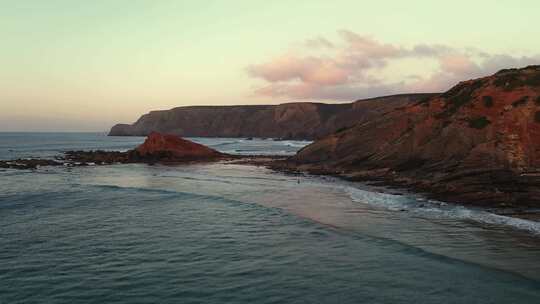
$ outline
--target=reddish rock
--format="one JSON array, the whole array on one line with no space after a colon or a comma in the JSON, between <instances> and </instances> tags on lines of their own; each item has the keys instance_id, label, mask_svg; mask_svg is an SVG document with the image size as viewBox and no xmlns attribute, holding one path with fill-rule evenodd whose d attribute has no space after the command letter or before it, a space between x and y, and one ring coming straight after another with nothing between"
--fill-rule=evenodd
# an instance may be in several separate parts
<instances>
[{"instance_id":1,"label":"reddish rock","mask_svg":"<svg viewBox=\"0 0 540 304\"><path fill-rule=\"evenodd\" d=\"M182 138L174 135L152 132L146 139L144 143L139 146L134 150L140 158L150 158L160 160L190 160L213 159L225 156L224 154L205 146Z\"/></svg>"},{"instance_id":2,"label":"reddish rock","mask_svg":"<svg viewBox=\"0 0 540 304\"><path fill-rule=\"evenodd\" d=\"M356 179L378 179L432 193L437 198L468 203L476 203L530 206L540 206L540 65L520 69L503 70L491 76L460 83L445 93L414 104L410 104L381 115L375 119L357 124L351 128L337 132L313 143L300 151L290 164L303 169L336 173Z\"/></svg>"},{"instance_id":3,"label":"reddish rock","mask_svg":"<svg viewBox=\"0 0 540 304\"><path fill-rule=\"evenodd\" d=\"M66 151L65 158L70 164L79 165L93 164L100 165L118 163L138 163L175 162L210 161L215 161L227 158L233 158L233 156L221 153L203 145L183 139L177 136L153 132L146 138L145 142L134 149L126 152L112 151Z\"/></svg>"}]
</instances>

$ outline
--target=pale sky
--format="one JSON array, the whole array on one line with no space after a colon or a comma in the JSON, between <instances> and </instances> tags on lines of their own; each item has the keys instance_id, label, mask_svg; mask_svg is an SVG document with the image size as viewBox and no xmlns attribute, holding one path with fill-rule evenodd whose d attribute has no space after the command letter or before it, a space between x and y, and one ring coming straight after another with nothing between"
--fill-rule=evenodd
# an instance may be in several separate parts
<instances>
[{"instance_id":1,"label":"pale sky","mask_svg":"<svg viewBox=\"0 0 540 304\"><path fill-rule=\"evenodd\" d=\"M107 131L115 122L130 123L148 111L187 105L257 104L302 101L342 102L367 97L404 92L444 91L458 81L489 74L499 69L540 63L540 28L538 24L540 0L415 1L265 0L186 0L180 1L138 0L62 0L0 1L0 131Z\"/></svg>"}]
</instances>

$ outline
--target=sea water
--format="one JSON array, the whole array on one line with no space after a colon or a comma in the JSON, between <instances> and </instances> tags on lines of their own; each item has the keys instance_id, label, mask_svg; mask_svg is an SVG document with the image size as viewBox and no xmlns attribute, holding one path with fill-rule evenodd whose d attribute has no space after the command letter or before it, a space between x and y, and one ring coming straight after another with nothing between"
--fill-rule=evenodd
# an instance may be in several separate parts
<instances>
[{"instance_id":1,"label":"sea water","mask_svg":"<svg viewBox=\"0 0 540 304\"><path fill-rule=\"evenodd\" d=\"M0 170L0 303L540 303L540 228L537 222L499 216L483 210L426 200L417 196L324 177L287 175L256 166L217 163L177 166L134 164L69 168L63 167L46 167L35 170ZM142 137L111 137L90 133L0 133L0 159L32 157L51 158L67 150L128 150L143 142ZM290 155L308 143L300 141L194 138L194 140L228 153Z\"/></svg>"}]
</instances>

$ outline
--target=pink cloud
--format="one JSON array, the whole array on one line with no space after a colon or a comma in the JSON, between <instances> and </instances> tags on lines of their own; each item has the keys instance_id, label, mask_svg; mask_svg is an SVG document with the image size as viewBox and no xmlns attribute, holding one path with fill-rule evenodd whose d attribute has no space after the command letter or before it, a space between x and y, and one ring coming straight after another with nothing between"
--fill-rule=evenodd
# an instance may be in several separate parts
<instances>
[{"instance_id":1,"label":"pink cloud","mask_svg":"<svg viewBox=\"0 0 540 304\"><path fill-rule=\"evenodd\" d=\"M463 75L474 74L480 71L479 66L469 57L463 54L452 54L450 55L446 55L439 58L440 67L443 71L451 73L458 75Z\"/></svg>"},{"instance_id":2,"label":"pink cloud","mask_svg":"<svg viewBox=\"0 0 540 304\"><path fill-rule=\"evenodd\" d=\"M300 77L304 71L304 59L288 55L284 55L273 59L263 64L249 66L247 70L250 76L261 78L269 82L286 81Z\"/></svg>"},{"instance_id":3,"label":"pink cloud","mask_svg":"<svg viewBox=\"0 0 540 304\"><path fill-rule=\"evenodd\" d=\"M261 78L269 82L274 82L299 80L305 83L309 83L323 85L333 85L345 83L348 77L348 72L344 69L334 60L328 58L308 57L301 58L290 55L284 55L263 64L248 66L248 73L253 77Z\"/></svg>"},{"instance_id":4,"label":"pink cloud","mask_svg":"<svg viewBox=\"0 0 540 304\"><path fill-rule=\"evenodd\" d=\"M279 98L348 100L381 95L408 92L425 92L444 91L459 81L490 74L499 69L540 63L540 55L529 57L516 57L508 55L493 55L474 48L458 49L438 44L433 45L422 43L409 48L379 41L371 37L363 36L348 30L338 31L341 41L336 43L322 37L306 40L305 47L327 50L321 55L302 55L303 51L307 54L309 50L302 50L273 58L264 63L250 65L247 69L248 75L267 83L255 89L254 94ZM403 71L404 82L391 82L383 77L382 70L408 58L436 61L439 69L430 75L410 77L410 71Z\"/></svg>"}]
</instances>

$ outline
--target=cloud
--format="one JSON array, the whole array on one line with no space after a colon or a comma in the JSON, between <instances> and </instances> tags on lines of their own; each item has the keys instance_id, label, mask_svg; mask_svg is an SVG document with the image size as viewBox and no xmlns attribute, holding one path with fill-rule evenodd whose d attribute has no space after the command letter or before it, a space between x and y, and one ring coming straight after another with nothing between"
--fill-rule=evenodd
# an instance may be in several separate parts
<instances>
[{"instance_id":1,"label":"cloud","mask_svg":"<svg viewBox=\"0 0 540 304\"><path fill-rule=\"evenodd\" d=\"M348 72L339 66L341 65L334 60L329 58L307 57L302 58L291 55L284 55L271 60L265 64L255 65L248 67L248 73L253 77L261 78L269 82L291 81L297 79L305 83L324 85L335 85L347 82Z\"/></svg>"},{"instance_id":2,"label":"cloud","mask_svg":"<svg viewBox=\"0 0 540 304\"><path fill-rule=\"evenodd\" d=\"M253 89L256 95L267 96L275 98L346 100L383 95L410 92L425 92L444 91L459 81L491 74L502 68L517 67L540 63L540 55L519 57L503 54L492 54L473 48L457 49L446 45L421 43L409 47L382 42L372 37L361 35L348 30L338 31L339 39L337 43L320 36L306 40L301 49L268 59L265 63L254 64L247 67L248 74L253 78L262 80L263 84ZM422 77L416 70L412 78L410 70L400 70L400 63L411 59L420 61L420 65L434 63L436 68ZM403 81L388 79L388 70L395 72Z\"/></svg>"},{"instance_id":3,"label":"cloud","mask_svg":"<svg viewBox=\"0 0 540 304\"><path fill-rule=\"evenodd\" d=\"M480 69L478 65L469 57L463 54L453 54L451 55L446 55L439 58L440 68L444 71L452 74L459 75L466 75L479 73Z\"/></svg>"},{"instance_id":4,"label":"cloud","mask_svg":"<svg viewBox=\"0 0 540 304\"><path fill-rule=\"evenodd\" d=\"M437 57L446 54L450 54L454 52L454 49L451 48L447 46L441 45L416 44L411 50L407 52L413 56Z\"/></svg>"},{"instance_id":5,"label":"cloud","mask_svg":"<svg viewBox=\"0 0 540 304\"><path fill-rule=\"evenodd\" d=\"M494 55L487 58L483 63L482 68L489 73L493 73L503 68L523 67L524 66L539 64L540 62L540 54L530 57L527 56L515 57L509 55L501 54L497 54L499 55Z\"/></svg>"},{"instance_id":6,"label":"cloud","mask_svg":"<svg viewBox=\"0 0 540 304\"><path fill-rule=\"evenodd\" d=\"M351 31L345 30L338 31L347 44L346 49L354 55L362 57L366 57L374 60L395 57L404 55L405 50L390 44L385 44L378 41L370 37L364 36L359 35Z\"/></svg>"},{"instance_id":7,"label":"cloud","mask_svg":"<svg viewBox=\"0 0 540 304\"><path fill-rule=\"evenodd\" d=\"M334 48L335 46L334 44L327 39L320 36L318 37L306 40L305 42L305 46L309 48Z\"/></svg>"},{"instance_id":8,"label":"cloud","mask_svg":"<svg viewBox=\"0 0 540 304\"><path fill-rule=\"evenodd\" d=\"M444 91L461 81L467 80L493 74L502 69L528 66L540 63L540 55L536 55L531 57L526 56L520 57L513 57L509 55L485 55L488 53L477 53L482 55L478 56L484 59L481 63L477 63L468 56L461 54L450 56L445 56L438 58L440 65L440 70L426 78L419 78L414 82L403 88L408 92L425 92Z\"/></svg>"}]
</instances>

